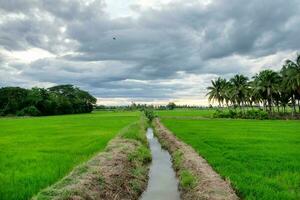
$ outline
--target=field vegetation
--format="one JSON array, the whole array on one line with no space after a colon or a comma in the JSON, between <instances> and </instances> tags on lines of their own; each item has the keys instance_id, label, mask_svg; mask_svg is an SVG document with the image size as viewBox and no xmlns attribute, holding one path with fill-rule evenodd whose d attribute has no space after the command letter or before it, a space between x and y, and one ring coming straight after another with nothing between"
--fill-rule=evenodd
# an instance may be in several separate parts
<instances>
[{"instance_id":1,"label":"field vegetation","mask_svg":"<svg viewBox=\"0 0 300 200\"><path fill-rule=\"evenodd\" d=\"M4 118L0 119L0 181L1 185L0 190L0 199L27 199L31 197L42 189L52 184L64 176L71 171L73 167L87 160L97 153L105 148L107 144L120 130L138 120L140 117L140 112L95 112L90 114L84 114L57 116L30 118ZM140 134L136 134L136 131L127 131L125 135L129 138L140 137Z\"/></svg>"},{"instance_id":2,"label":"field vegetation","mask_svg":"<svg viewBox=\"0 0 300 200\"><path fill-rule=\"evenodd\" d=\"M273 120L241 120L237 119L233 120L227 119L197 119L184 117L180 119L180 116L206 116L208 111L188 111L185 113L181 110L173 111L160 111L156 113L161 116L163 124L167 127L180 139L191 146L212 165L214 169L224 177L224 179L228 179L236 190L239 196L243 199L300 199L300 158L300 146L299 121Z\"/></svg>"}]
</instances>

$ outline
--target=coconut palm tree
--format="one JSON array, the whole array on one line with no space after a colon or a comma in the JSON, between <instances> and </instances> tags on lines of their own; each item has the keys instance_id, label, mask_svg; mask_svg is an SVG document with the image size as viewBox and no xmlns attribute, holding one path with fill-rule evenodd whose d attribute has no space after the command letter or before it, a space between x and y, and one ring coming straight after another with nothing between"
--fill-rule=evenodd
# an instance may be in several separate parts
<instances>
[{"instance_id":1,"label":"coconut palm tree","mask_svg":"<svg viewBox=\"0 0 300 200\"><path fill-rule=\"evenodd\" d=\"M231 81L227 81L226 78L224 83L223 81L224 86L222 88L222 96L224 97L224 101L225 101L227 107L229 107L229 103L232 102L230 103L234 103L234 100L232 99L231 90L232 86L230 82Z\"/></svg>"},{"instance_id":2,"label":"coconut palm tree","mask_svg":"<svg viewBox=\"0 0 300 200\"><path fill-rule=\"evenodd\" d=\"M218 101L220 107L225 102L227 107L231 105L237 106L243 108L247 105L253 106L253 104L259 105L263 104L265 110L272 114L273 110L273 107L276 106L279 113L282 106L284 112L286 112L286 107L292 104L292 114L296 113L296 107L298 103L299 114L300 112L300 55L298 55L295 61L287 60L279 73L272 70L264 70L255 75L251 81L245 75L236 75L228 81L225 79L219 78L212 82L212 86L207 88L210 91L206 94L209 96L209 101L214 100Z\"/></svg>"},{"instance_id":3,"label":"coconut palm tree","mask_svg":"<svg viewBox=\"0 0 300 200\"><path fill-rule=\"evenodd\" d=\"M259 79L254 76L253 79L252 83L251 81L251 85L250 87L252 88L254 99L255 97L256 102L258 105L263 104L263 106L267 111L267 96L266 92L261 89L260 83Z\"/></svg>"},{"instance_id":4,"label":"coconut palm tree","mask_svg":"<svg viewBox=\"0 0 300 200\"><path fill-rule=\"evenodd\" d=\"M291 98L291 94L289 92L285 92L283 88L280 93L279 101L281 106L283 107L283 112L286 113L286 107L287 107L289 103Z\"/></svg>"},{"instance_id":5,"label":"coconut palm tree","mask_svg":"<svg viewBox=\"0 0 300 200\"><path fill-rule=\"evenodd\" d=\"M236 75L230 79L231 85L231 92L233 96L234 100L238 105L241 109L241 105L245 105L244 104L246 100L246 98L248 87L248 77L247 77L243 75Z\"/></svg>"},{"instance_id":6,"label":"coconut palm tree","mask_svg":"<svg viewBox=\"0 0 300 200\"><path fill-rule=\"evenodd\" d=\"M248 83L249 87L247 89L247 95L246 97L247 101L251 108L253 108L253 104L259 104L260 98L259 94L255 89L255 85L254 81L251 81Z\"/></svg>"},{"instance_id":7,"label":"coconut palm tree","mask_svg":"<svg viewBox=\"0 0 300 200\"><path fill-rule=\"evenodd\" d=\"M283 80L286 87L288 89L292 92L292 98L293 112L296 112L296 96L297 98L300 94L300 55L298 55L295 62L290 60L287 60L285 65L282 69L281 72L284 76L284 80ZM298 99L298 105L299 111L300 113L300 108L299 97Z\"/></svg>"},{"instance_id":8,"label":"coconut palm tree","mask_svg":"<svg viewBox=\"0 0 300 200\"><path fill-rule=\"evenodd\" d=\"M210 102L215 100L219 103L219 107L222 105L220 104L224 102L224 91L226 84L226 80L219 77L218 79L214 81L213 79L211 82L212 84L213 85L206 88L210 91L205 95L209 97L208 98Z\"/></svg>"},{"instance_id":9,"label":"coconut palm tree","mask_svg":"<svg viewBox=\"0 0 300 200\"><path fill-rule=\"evenodd\" d=\"M272 111L273 98L275 93L279 91L280 79L280 75L276 72L272 70L264 70L254 76L254 80L257 88L256 89L258 92L259 90L262 95L262 97L266 100L268 108L268 112L271 113Z\"/></svg>"}]
</instances>

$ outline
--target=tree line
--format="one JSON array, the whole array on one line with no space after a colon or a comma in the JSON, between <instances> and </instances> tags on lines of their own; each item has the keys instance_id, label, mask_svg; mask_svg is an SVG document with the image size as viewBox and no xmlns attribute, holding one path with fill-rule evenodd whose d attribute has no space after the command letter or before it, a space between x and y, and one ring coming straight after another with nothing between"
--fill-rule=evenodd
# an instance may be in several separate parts
<instances>
[{"instance_id":1,"label":"tree line","mask_svg":"<svg viewBox=\"0 0 300 200\"><path fill-rule=\"evenodd\" d=\"M220 107L222 106L238 108L242 110L246 107L263 107L265 111L271 114L278 112L286 113L290 106L292 115L296 115L298 106L298 111L300 114L300 55L298 55L295 61L290 60L286 60L280 71L274 71L269 69L261 71L250 79L246 76L238 74L228 80L220 77L216 80L211 80L211 85L207 88L209 92L207 94L209 101L217 101Z\"/></svg>"},{"instance_id":2,"label":"tree line","mask_svg":"<svg viewBox=\"0 0 300 200\"><path fill-rule=\"evenodd\" d=\"M0 115L3 116L9 115L28 116L60 115L63 114L84 113L88 113L92 111L95 104L97 100L89 93L71 85L58 85L58 86L47 88L48 89L35 87L31 89L27 89L18 87L6 87L0 88Z\"/></svg>"},{"instance_id":3,"label":"tree line","mask_svg":"<svg viewBox=\"0 0 300 200\"><path fill-rule=\"evenodd\" d=\"M121 110L134 111L138 110L140 111L144 111L145 109L160 110L172 110L176 108L195 108L197 107L189 106L179 106L174 103L175 102L170 102L166 105L156 105L150 104L152 105L146 104L141 104L133 102L132 101L130 105L108 106L102 105L96 105L95 108L97 110ZM198 108L200 108L199 106Z\"/></svg>"}]
</instances>

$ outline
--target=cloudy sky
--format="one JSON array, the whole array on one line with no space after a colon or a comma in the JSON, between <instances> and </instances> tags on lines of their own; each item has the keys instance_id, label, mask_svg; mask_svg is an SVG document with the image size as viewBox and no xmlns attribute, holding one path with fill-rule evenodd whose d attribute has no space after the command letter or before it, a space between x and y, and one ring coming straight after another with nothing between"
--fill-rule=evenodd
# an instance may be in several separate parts
<instances>
[{"instance_id":1,"label":"cloudy sky","mask_svg":"<svg viewBox=\"0 0 300 200\"><path fill-rule=\"evenodd\" d=\"M206 89L211 80L219 76L229 77L237 73L241 73L251 76L262 69L267 68L278 70L286 58L294 58L300 50L300 0L134 0L0 0L0 87L8 86L35 87L47 87L59 84L73 84L90 92L98 98L102 104L127 104L132 101L144 103L164 103L171 101L181 104L192 104L201 105L208 104L205 97Z\"/></svg>"}]
</instances>

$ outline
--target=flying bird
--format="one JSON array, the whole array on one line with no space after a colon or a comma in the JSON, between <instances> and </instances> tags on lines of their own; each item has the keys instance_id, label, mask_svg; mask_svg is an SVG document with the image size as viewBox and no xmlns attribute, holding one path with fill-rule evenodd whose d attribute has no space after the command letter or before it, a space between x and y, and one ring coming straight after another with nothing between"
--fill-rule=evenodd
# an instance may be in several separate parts
<instances>
[{"instance_id":1,"label":"flying bird","mask_svg":"<svg viewBox=\"0 0 300 200\"><path fill-rule=\"evenodd\" d=\"M116 40L116 37L113 37L113 40Z\"/></svg>"}]
</instances>

